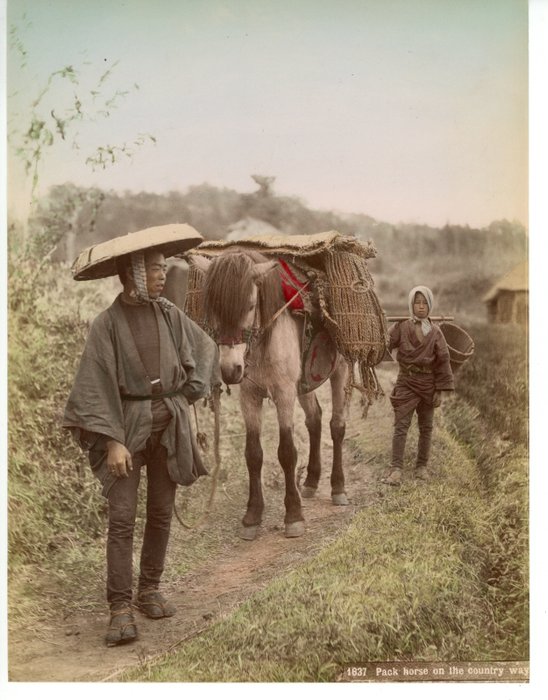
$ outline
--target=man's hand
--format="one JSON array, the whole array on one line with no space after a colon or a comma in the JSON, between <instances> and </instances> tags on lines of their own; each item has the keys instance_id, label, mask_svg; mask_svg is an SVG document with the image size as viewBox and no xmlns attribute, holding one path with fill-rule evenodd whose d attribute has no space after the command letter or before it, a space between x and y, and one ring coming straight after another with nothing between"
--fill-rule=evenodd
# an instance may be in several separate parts
<instances>
[{"instance_id":1,"label":"man's hand","mask_svg":"<svg viewBox=\"0 0 548 700\"><path fill-rule=\"evenodd\" d=\"M110 473L117 477L128 477L128 471L132 470L133 467L131 454L124 445L114 440L108 440L107 445L108 452L107 459L107 467Z\"/></svg>"},{"instance_id":2,"label":"man's hand","mask_svg":"<svg viewBox=\"0 0 548 700\"><path fill-rule=\"evenodd\" d=\"M435 391L434 393L433 402L432 404L434 408L440 407L442 402L442 392L440 391Z\"/></svg>"}]
</instances>

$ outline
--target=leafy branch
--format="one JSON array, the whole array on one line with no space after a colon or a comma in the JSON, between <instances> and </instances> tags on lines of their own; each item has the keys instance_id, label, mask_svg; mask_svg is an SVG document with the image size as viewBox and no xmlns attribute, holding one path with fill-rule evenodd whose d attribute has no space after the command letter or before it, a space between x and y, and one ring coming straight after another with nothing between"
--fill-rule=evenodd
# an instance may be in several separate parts
<instances>
[{"instance_id":1,"label":"leafy branch","mask_svg":"<svg viewBox=\"0 0 548 700\"><path fill-rule=\"evenodd\" d=\"M81 66L67 65L51 73L46 82L30 105L28 121L22 128L18 125L9 132L9 140L12 144L16 155L23 164L26 174L31 176L31 198L35 195L39 180L39 172L48 152L60 142L70 142L73 149L79 149L79 133L73 128L78 124L93 122L108 118L132 92L140 88L135 82L129 90L108 88L118 64L118 60L92 82L92 87L86 87L89 82L85 62ZM138 148L149 142L155 143L155 138L149 135L139 134L132 142L116 145L99 146L85 161L88 166L105 168L115 163L120 156L132 157ZM10 27L11 48L19 54L22 68L26 67L28 54L20 38L16 27Z\"/></svg>"},{"instance_id":2,"label":"leafy branch","mask_svg":"<svg viewBox=\"0 0 548 700\"><path fill-rule=\"evenodd\" d=\"M142 146L148 141L156 144L156 138L149 134L139 134L135 140L130 144L125 143L121 146L116 146L108 145L98 147L94 153L86 159L85 163L91 165L93 170L97 168L105 169L109 165L114 164L117 160L119 156L124 156L128 158L133 158L137 148Z\"/></svg>"}]
</instances>

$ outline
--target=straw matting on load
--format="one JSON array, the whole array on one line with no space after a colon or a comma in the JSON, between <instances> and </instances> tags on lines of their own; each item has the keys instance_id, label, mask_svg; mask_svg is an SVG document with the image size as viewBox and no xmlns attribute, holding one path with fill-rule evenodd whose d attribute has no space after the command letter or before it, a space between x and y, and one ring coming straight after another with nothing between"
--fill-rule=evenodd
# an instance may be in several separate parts
<instances>
[{"instance_id":1,"label":"straw matting on load","mask_svg":"<svg viewBox=\"0 0 548 700\"><path fill-rule=\"evenodd\" d=\"M325 318L341 353L350 359L375 365L380 362L384 354L387 333L384 316L373 288L374 284L364 259L352 253L342 253L326 256L326 278L324 288L328 303L328 309L324 312Z\"/></svg>"},{"instance_id":2,"label":"straw matting on load","mask_svg":"<svg viewBox=\"0 0 548 700\"><path fill-rule=\"evenodd\" d=\"M473 354L475 349L475 345L473 340L469 334L457 325L449 322L442 322L439 326L444 336L447 343L450 357L450 363L454 374Z\"/></svg>"},{"instance_id":3,"label":"straw matting on load","mask_svg":"<svg viewBox=\"0 0 548 700\"><path fill-rule=\"evenodd\" d=\"M190 264L186 295L185 298L185 305L184 309L186 314L195 322L203 328L205 328L205 314L203 310L202 299L202 290L205 274L194 265Z\"/></svg>"},{"instance_id":4,"label":"straw matting on load","mask_svg":"<svg viewBox=\"0 0 548 700\"><path fill-rule=\"evenodd\" d=\"M116 259L130 253L153 248L163 253L166 258L183 253L189 249L199 245L204 239L194 228L186 224L170 224L150 228L120 236L84 249L78 256L72 266L73 278L78 281L96 279L117 275Z\"/></svg>"},{"instance_id":5,"label":"straw matting on load","mask_svg":"<svg viewBox=\"0 0 548 700\"><path fill-rule=\"evenodd\" d=\"M383 393L378 382L373 368L382 361L386 349L388 337L385 317L374 289L374 283L364 258L351 252L343 252L327 255L325 261L325 278L322 282L320 294L324 296L325 301L321 304L325 326L333 338L339 351L348 362L350 373L350 383L362 392L368 403ZM356 384L353 374L356 366L359 374L359 380Z\"/></svg>"},{"instance_id":6,"label":"straw matting on load","mask_svg":"<svg viewBox=\"0 0 548 700\"><path fill-rule=\"evenodd\" d=\"M228 250L250 250L261 253L267 256L284 257L290 260L306 258L308 265L322 269L325 256L329 251L348 251L365 258L372 258L376 256L376 250L371 242L363 243L352 236L345 236L335 230L321 233L306 235L288 235L254 236L235 241L219 240L203 242L197 249L188 252L184 257L193 254L201 254L208 257L218 255Z\"/></svg>"},{"instance_id":7,"label":"straw matting on load","mask_svg":"<svg viewBox=\"0 0 548 700\"><path fill-rule=\"evenodd\" d=\"M362 243L352 236L345 236L334 230L323 233L297 236L260 236L234 241L207 241L194 250L185 254L185 258L198 254L213 257L227 251L257 251L268 257L281 258L303 272L312 282L312 295L319 307L324 324L340 352L349 363L350 373L348 392L352 386L361 390L369 403L382 392L373 369L383 358L387 342L387 333L385 317L374 289L374 284L365 261L377 254L372 242ZM203 311L201 307L201 287L203 280L202 274L192 264L185 309L189 317L203 325ZM361 380L356 383L354 377L354 366L356 362Z\"/></svg>"}]
</instances>

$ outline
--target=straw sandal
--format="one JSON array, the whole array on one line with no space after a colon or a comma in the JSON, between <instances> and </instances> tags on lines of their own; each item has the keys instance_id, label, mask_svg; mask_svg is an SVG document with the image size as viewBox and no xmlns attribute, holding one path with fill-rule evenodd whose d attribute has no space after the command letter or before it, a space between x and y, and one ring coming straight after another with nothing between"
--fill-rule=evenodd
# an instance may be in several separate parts
<instances>
[{"instance_id":1,"label":"straw sandal","mask_svg":"<svg viewBox=\"0 0 548 700\"><path fill-rule=\"evenodd\" d=\"M110 620L105 639L107 647L112 647L134 641L137 637L137 629L131 607L127 606L116 610L111 610L110 615Z\"/></svg>"},{"instance_id":2,"label":"straw sandal","mask_svg":"<svg viewBox=\"0 0 548 700\"><path fill-rule=\"evenodd\" d=\"M136 603L136 607L149 618L156 619L173 616L176 612L176 607L164 597L162 593L155 589L150 589L139 591Z\"/></svg>"},{"instance_id":3,"label":"straw sandal","mask_svg":"<svg viewBox=\"0 0 548 700\"><path fill-rule=\"evenodd\" d=\"M392 469L389 475L381 479L382 483L393 486L400 486L401 484L402 471L400 468Z\"/></svg>"},{"instance_id":4,"label":"straw sandal","mask_svg":"<svg viewBox=\"0 0 548 700\"><path fill-rule=\"evenodd\" d=\"M414 475L416 479L424 481L428 481L430 477L429 478L429 473L426 467L424 466L420 466L422 467L417 467L414 472Z\"/></svg>"}]
</instances>

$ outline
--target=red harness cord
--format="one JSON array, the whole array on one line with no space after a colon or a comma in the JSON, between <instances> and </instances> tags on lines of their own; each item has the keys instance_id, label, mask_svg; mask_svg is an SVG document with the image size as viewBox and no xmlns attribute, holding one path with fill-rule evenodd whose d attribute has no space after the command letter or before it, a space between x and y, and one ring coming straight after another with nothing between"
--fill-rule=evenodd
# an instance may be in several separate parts
<instances>
[{"instance_id":1,"label":"red harness cord","mask_svg":"<svg viewBox=\"0 0 548 700\"><path fill-rule=\"evenodd\" d=\"M308 284L305 282L301 282L295 275L287 263L283 259L279 259L278 261L281 267L280 274L282 289L286 302L292 300L289 306L290 310L300 310L304 309L304 304L302 296L295 293L302 290Z\"/></svg>"}]
</instances>

